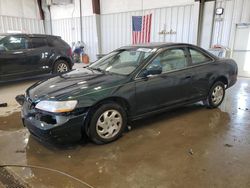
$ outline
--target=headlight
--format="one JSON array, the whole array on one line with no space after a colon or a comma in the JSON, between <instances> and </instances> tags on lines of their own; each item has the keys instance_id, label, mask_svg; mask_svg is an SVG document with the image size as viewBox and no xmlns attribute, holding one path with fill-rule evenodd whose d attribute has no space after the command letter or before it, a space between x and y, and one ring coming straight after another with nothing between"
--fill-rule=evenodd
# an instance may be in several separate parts
<instances>
[{"instance_id":1,"label":"headlight","mask_svg":"<svg viewBox=\"0 0 250 188\"><path fill-rule=\"evenodd\" d=\"M77 104L77 101L75 100L71 100L69 101L40 101L35 107L35 108L46 111L50 112L54 112L58 113L63 112L68 112L73 111Z\"/></svg>"}]
</instances>

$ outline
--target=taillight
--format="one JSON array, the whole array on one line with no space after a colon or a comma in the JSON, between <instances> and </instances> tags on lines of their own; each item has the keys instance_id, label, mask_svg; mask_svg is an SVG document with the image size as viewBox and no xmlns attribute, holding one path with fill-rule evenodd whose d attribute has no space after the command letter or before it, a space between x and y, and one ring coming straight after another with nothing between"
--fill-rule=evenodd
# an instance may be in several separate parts
<instances>
[{"instance_id":1,"label":"taillight","mask_svg":"<svg viewBox=\"0 0 250 188\"><path fill-rule=\"evenodd\" d=\"M67 55L70 56L72 56L73 55L72 48L69 48L67 51Z\"/></svg>"}]
</instances>

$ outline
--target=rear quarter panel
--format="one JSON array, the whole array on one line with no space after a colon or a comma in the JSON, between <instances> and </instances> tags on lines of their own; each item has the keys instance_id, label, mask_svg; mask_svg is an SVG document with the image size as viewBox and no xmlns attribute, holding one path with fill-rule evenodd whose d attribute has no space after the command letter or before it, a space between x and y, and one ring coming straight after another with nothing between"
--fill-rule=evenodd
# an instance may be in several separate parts
<instances>
[{"instance_id":1,"label":"rear quarter panel","mask_svg":"<svg viewBox=\"0 0 250 188\"><path fill-rule=\"evenodd\" d=\"M73 61L72 57L69 53L70 48L71 48L69 44L68 44L60 38L48 38L48 40L53 40L57 42L49 42L49 45L51 49L51 52L48 64L49 64L52 71L54 64L57 60L62 59L68 62L71 69L73 66Z\"/></svg>"},{"instance_id":2,"label":"rear quarter panel","mask_svg":"<svg viewBox=\"0 0 250 188\"><path fill-rule=\"evenodd\" d=\"M201 97L206 97L210 89L215 82L219 79L223 79L227 80L227 84L229 88L231 86L236 82L237 78L237 66L235 62L233 60L229 59L216 59L215 61L202 64L193 68L194 73L193 84L194 88L197 92L197 96Z\"/></svg>"}]
</instances>

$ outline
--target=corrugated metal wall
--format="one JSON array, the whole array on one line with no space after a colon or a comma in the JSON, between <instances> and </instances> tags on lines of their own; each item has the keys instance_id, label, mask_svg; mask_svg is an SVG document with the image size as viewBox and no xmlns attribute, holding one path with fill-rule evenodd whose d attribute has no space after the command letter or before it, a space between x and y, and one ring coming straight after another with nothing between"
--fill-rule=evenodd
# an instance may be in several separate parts
<instances>
[{"instance_id":1,"label":"corrugated metal wall","mask_svg":"<svg viewBox=\"0 0 250 188\"><path fill-rule=\"evenodd\" d=\"M140 11L127 12L110 14L104 14L100 15L101 23L101 43L102 53L107 53L121 46L131 44L132 34L132 16L137 15L149 14L152 13L152 23L151 42L181 42L196 43L196 36L197 24L195 24L194 14L194 4L189 5L170 7ZM52 21L53 34L61 36L63 39L71 45L73 41L74 42L80 41L80 18L71 18L69 19L56 19ZM98 53L98 49L96 28L96 21L94 16L82 16L83 26L83 40L86 45L86 51L90 57L91 62L92 61L96 60L96 54ZM159 32L164 29L176 31L178 33L171 35L159 35Z\"/></svg>"},{"instance_id":2,"label":"corrugated metal wall","mask_svg":"<svg viewBox=\"0 0 250 188\"><path fill-rule=\"evenodd\" d=\"M217 0L216 3L216 8L220 7L224 8L224 14L221 16L216 15L215 17L212 44L219 44L232 48L235 33L236 25L236 24L241 23L245 23L250 22L250 10L249 12L250 6L250 0Z\"/></svg>"},{"instance_id":3,"label":"corrugated metal wall","mask_svg":"<svg viewBox=\"0 0 250 188\"><path fill-rule=\"evenodd\" d=\"M44 29L43 22L42 20L26 18L13 17L9 16L0 16L0 33L5 33L12 30L13 31L19 31L27 33L35 33L42 34L44 33Z\"/></svg>"},{"instance_id":4,"label":"corrugated metal wall","mask_svg":"<svg viewBox=\"0 0 250 188\"><path fill-rule=\"evenodd\" d=\"M54 35L57 35L62 37L68 44L72 46L72 42L76 42L81 40L80 21L80 17L75 17L77 18L61 19L56 19L52 21L52 30ZM97 49L97 44L96 27L95 20L94 16L84 16L83 18L82 16L83 34L83 41L85 44L85 49L90 58L90 61L94 61L96 59Z\"/></svg>"},{"instance_id":5,"label":"corrugated metal wall","mask_svg":"<svg viewBox=\"0 0 250 188\"><path fill-rule=\"evenodd\" d=\"M102 53L107 53L121 46L131 44L132 42L132 16L140 15L144 15L152 13L151 42L179 42L196 43L196 35L197 25L193 22L195 22L194 15L194 5L193 4L189 5L169 7L157 9L153 9L142 11L125 12L123 13L107 14L101 15L101 34ZM169 35L159 35L159 32L164 29L168 31L172 30L178 32L175 34Z\"/></svg>"}]
</instances>

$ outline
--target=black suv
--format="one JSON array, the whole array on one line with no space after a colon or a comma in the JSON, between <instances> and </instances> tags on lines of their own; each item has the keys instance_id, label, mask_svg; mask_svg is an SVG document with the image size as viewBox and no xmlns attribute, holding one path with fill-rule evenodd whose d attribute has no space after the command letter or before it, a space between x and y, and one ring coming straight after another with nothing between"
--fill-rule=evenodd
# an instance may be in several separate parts
<instances>
[{"instance_id":1,"label":"black suv","mask_svg":"<svg viewBox=\"0 0 250 188\"><path fill-rule=\"evenodd\" d=\"M66 72L72 69L73 64L72 57L72 51L70 46L58 36L35 34L0 34L0 82L21 79L25 77L32 77L37 76L43 74L51 73L55 74L57 73Z\"/></svg>"}]
</instances>

